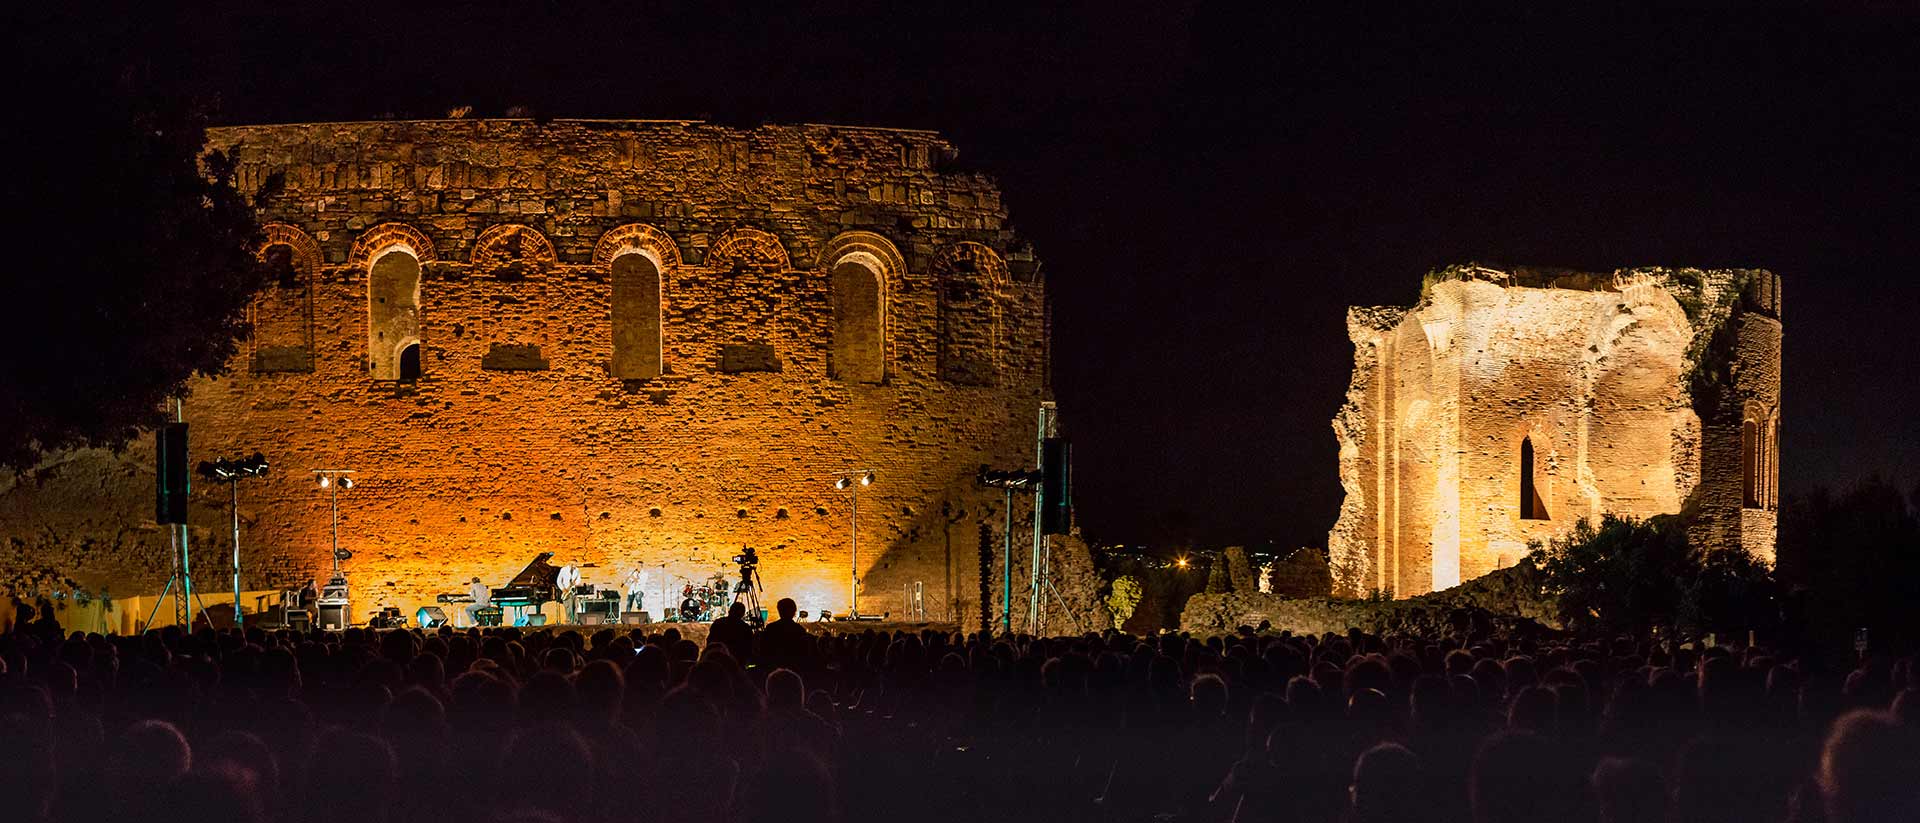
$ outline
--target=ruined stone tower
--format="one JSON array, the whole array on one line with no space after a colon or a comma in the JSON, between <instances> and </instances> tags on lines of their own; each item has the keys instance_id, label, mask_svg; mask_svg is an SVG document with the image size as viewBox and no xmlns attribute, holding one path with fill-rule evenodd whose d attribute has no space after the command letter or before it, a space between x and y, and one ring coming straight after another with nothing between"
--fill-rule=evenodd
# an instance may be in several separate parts
<instances>
[{"instance_id":1,"label":"ruined stone tower","mask_svg":"<svg viewBox=\"0 0 1920 823\"><path fill-rule=\"evenodd\" d=\"M862 612L903 611L916 585L933 619L970 613L975 523L1004 523L994 497L975 488L976 467L1032 460L1037 404L1050 399L1045 291L1031 250L1011 232L995 181L949 167L956 150L934 132L802 125L739 129L682 121L451 120L214 128L208 142L237 161L237 186L257 201L266 236L259 252L278 274L253 307L254 335L227 376L195 381L186 403L193 460L265 451L274 473L240 489L246 589L269 589L327 574L330 509L310 470L355 468L357 485L340 494L341 542L353 550L354 619L385 605L411 610L478 577L497 587L544 550L604 585L644 567L677 604L679 582L723 570L744 545L760 549L768 600L791 595L803 610L845 612L857 571ZM142 442L125 454L77 452L0 488L0 572L15 577L45 568L120 597L157 593L168 576L167 534L153 525L152 449ZM225 488L197 483L191 515L195 549L212 559L228 550ZM851 554L851 494L834 488L835 473L859 469L878 475L859 495L859 566Z\"/></svg>"},{"instance_id":2,"label":"ruined stone tower","mask_svg":"<svg viewBox=\"0 0 1920 823\"><path fill-rule=\"evenodd\" d=\"M1346 402L1334 420L1345 501L1328 541L1337 592L1354 596L1378 590L1400 598L1446 588L1518 561L1531 544L1563 534L1578 520L1613 513L1641 517L1686 511L1695 541L1712 548L1740 546L1770 562L1774 557L1781 333L1779 278L1759 270L1635 269L1606 274L1458 266L1431 273L1415 307L1353 308L1347 318L1356 361Z\"/></svg>"}]
</instances>

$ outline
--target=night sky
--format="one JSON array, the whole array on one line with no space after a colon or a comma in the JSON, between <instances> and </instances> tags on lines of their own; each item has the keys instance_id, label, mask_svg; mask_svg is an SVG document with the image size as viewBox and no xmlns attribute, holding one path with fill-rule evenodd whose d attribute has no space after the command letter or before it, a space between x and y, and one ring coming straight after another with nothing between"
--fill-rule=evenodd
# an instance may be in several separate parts
<instances>
[{"instance_id":1,"label":"night sky","mask_svg":"<svg viewBox=\"0 0 1920 823\"><path fill-rule=\"evenodd\" d=\"M1017 229L1042 255L1054 305L1055 387L1075 449L1080 523L1096 541L1323 544L1341 498L1330 419L1342 401L1351 361L1344 307L1415 301L1423 272L1456 261L1609 269L1640 264L1770 268L1784 276L1785 353L1782 482L1788 494L1880 474L1908 489L1920 481L1920 207L1920 6L1862 1L1760 11L1731 1L1657 12L1427 11L1411 17L1324 8L1351 4L897 4L848 5L672 3L523 2L408 10L401 3L251 4L217 12L77 10L15 30L109 60L149 62L183 94L217 94L219 123L437 117L462 104L487 117L521 105L548 117L701 118L731 124L817 122L938 129L961 148L961 164L997 174ZM28 94L86 94L54 77L29 77Z\"/></svg>"}]
</instances>

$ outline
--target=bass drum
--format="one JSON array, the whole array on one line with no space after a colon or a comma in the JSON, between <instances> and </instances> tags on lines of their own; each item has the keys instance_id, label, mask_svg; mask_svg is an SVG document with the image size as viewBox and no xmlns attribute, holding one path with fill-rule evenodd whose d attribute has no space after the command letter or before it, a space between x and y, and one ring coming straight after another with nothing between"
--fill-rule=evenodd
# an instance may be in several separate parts
<instances>
[{"instance_id":1,"label":"bass drum","mask_svg":"<svg viewBox=\"0 0 1920 823\"><path fill-rule=\"evenodd\" d=\"M701 619L701 615L706 605L700 600L693 597L688 597L683 599L679 607L679 613L683 621L693 621Z\"/></svg>"}]
</instances>

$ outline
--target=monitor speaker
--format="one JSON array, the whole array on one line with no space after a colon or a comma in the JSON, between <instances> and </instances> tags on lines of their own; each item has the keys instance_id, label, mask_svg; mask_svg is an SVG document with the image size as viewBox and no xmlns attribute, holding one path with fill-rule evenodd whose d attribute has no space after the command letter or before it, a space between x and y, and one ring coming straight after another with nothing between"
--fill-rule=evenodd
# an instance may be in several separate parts
<instances>
[{"instance_id":1,"label":"monitor speaker","mask_svg":"<svg viewBox=\"0 0 1920 823\"><path fill-rule=\"evenodd\" d=\"M622 625L633 626L643 625L652 622L649 613L645 611L627 611L620 614L620 622Z\"/></svg>"},{"instance_id":2,"label":"monitor speaker","mask_svg":"<svg viewBox=\"0 0 1920 823\"><path fill-rule=\"evenodd\" d=\"M447 625L448 619L443 609L437 606L423 606L417 610L415 618L416 625L423 629L432 629Z\"/></svg>"},{"instance_id":3,"label":"monitor speaker","mask_svg":"<svg viewBox=\"0 0 1920 823\"><path fill-rule=\"evenodd\" d=\"M288 628L297 632L306 632L312 628L312 613L305 609L287 609L285 616L285 623Z\"/></svg>"},{"instance_id":4,"label":"monitor speaker","mask_svg":"<svg viewBox=\"0 0 1920 823\"><path fill-rule=\"evenodd\" d=\"M598 626L605 625L607 617L606 614L599 612L584 612L580 614L581 625L586 626Z\"/></svg>"}]
</instances>

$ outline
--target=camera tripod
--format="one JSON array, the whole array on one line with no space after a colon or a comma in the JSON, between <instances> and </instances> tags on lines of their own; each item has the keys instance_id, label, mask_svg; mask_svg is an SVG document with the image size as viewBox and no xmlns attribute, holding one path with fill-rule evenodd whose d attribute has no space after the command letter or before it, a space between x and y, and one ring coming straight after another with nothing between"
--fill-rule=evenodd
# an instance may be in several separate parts
<instances>
[{"instance_id":1,"label":"camera tripod","mask_svg":"<svg viewBox=\"0 0 1920 823\"><path fill-rule=\"evenodd\" d=\"M763 625L764 620L758 592L763 590L757 570L757 565L743 565L741 569L741 578L734 588L734 602L745 604L746 610L745 621L757 627Z\"/></svg>"}]
</instances>

